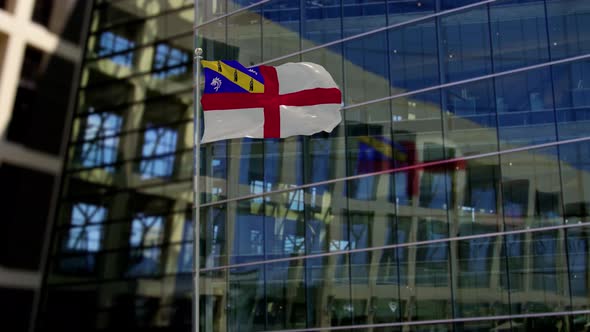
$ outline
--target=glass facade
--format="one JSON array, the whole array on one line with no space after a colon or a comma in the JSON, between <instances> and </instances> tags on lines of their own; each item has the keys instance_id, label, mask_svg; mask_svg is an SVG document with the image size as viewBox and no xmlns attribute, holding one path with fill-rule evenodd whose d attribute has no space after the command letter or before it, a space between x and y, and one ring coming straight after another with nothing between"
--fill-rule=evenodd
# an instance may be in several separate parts
<instances>
[{"instance_id":1,"label":"glass facade","mask_svg":"<svg viewBox=\"0 0 590 332\"><path fill-rule=\"evenodd\" d=\"M275 140L237 139L202 145L200 165L200 331L585 331L590 323L590 33L590 2L583 0L332 0L196 1L168 1L96 0L67 159L41 309L41 330L190 331L191 323L193 227L192 218L192 83L194 45L204 48L204 59L232 59L248 65L309 61L323 65L343 90L343 121L332 133Z\"/></svg>"}]
</instances>

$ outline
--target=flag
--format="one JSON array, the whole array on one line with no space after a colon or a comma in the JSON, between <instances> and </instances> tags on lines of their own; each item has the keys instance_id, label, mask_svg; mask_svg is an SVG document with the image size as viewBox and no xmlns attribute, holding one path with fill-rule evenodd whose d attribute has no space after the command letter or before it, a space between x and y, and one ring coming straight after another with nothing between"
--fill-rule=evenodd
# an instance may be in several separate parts
<instances>
[{"instance_id":1,"label":"flag","mask_svg":"<svg viewBox=\"0 0 590 332\"><path fill-rule=\"evenodd\" d=\"M201 61L205 78L204 92L201 101L203 109L204 126L203 143L226 139L243 137L262 138L281 138L297 135L310 135L322 131L331 132L341 121L341 92L328 72L321 65L305 62L284 64L276 67L268 66L244 67L238 61Z\"/></svg>"}]
</instances>

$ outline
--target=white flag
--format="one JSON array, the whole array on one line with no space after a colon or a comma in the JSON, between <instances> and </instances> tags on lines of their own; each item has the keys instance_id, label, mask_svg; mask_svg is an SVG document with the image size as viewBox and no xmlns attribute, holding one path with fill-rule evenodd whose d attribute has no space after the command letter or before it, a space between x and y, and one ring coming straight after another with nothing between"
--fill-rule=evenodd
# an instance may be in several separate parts
<instances>
[{"instance_id":1,"label":"white flag","mask_svg":"<svg viewBox=\"0 0 590 332\"><path fill-rule=\"evenodd\" d=\"M204 113L204 126L203 143L226 139L243 137L262 138L281 138L297 135L310 135L322 131L331 132L341 121L341 92L330 75L322 66L312 63L289 63L275 67L263 66L247 68L235 61L202 61L205 78L204 94L201 100Z\"/></svg>"}]
</instances>

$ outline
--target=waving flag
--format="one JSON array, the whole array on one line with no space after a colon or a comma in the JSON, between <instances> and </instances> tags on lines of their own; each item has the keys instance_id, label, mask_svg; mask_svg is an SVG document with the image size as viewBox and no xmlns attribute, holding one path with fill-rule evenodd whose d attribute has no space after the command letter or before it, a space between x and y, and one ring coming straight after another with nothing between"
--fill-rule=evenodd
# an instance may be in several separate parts
<instances>
[{"instance_id":1,"label":"waving flag","mask_svg":"<svg viewBox=\"0 0 590 332\"><path fill-rule=\"evenodd\" d=\"M203 143L226 139L243 137L262 138L281 138L296 135L310 135L322 131L330 132L340 123L341 93L331 76L322 66L311 63L289 63L275 67L269 66L261 66L246 68L236 61L201 61L205 78L204 92L201 101L204 113L204 126Z\"/></svg>"}]
</instances>

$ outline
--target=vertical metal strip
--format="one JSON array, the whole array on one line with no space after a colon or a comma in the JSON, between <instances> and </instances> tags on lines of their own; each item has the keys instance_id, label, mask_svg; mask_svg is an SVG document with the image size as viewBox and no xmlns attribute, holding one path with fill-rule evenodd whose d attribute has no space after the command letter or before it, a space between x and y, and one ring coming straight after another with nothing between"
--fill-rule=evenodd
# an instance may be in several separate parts
<instances>
[{"instance_id":1,"label":"vertical metal strip","mask_svg":"<svg viewBox=\"0 0 590 332\"><path fill-rule=\"evenodd\" d=\"M193 271L193 328L195 332L199 332L200 320L200 310L199 306L200 296L200 222L200 188L199 184L200 166L200 129L199 114L200 92L200 61L202 57L203 50L199 47L195 48L194 65L194 75L195 79L194 90L195 99L193 103L194 147L193 159L193 191L193 260L194 264ZM195 29L194 40L195 46L199 46ZM197 16L197 4L195 4L195 19Z\"/></svg>"}]
</instances>

